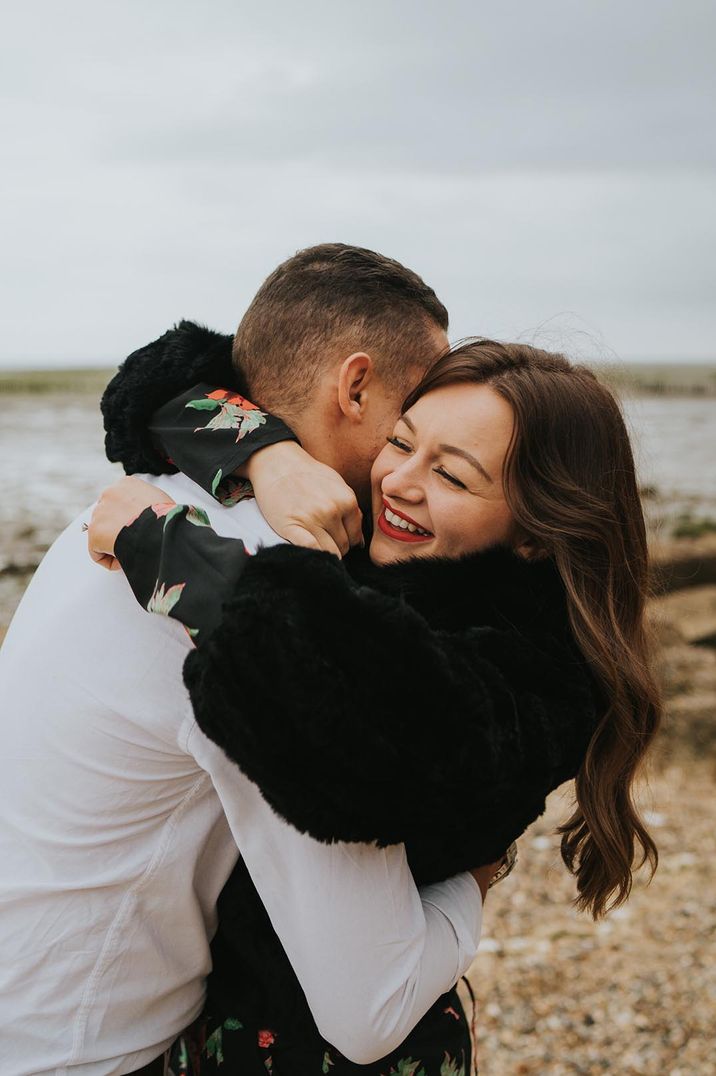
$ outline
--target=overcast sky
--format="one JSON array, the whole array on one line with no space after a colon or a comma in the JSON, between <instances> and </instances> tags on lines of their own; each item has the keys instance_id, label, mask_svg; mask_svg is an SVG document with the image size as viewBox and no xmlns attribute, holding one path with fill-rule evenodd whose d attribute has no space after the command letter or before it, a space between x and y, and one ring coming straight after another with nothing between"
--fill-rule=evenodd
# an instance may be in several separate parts
<instances>
[{"instance_id":1,"label":"overcast sky","mask_svg":"<svg viewBox=\"0 0 716 1076\"><path fill-rule=\"evenodd\" d=\"M712 0L537 0L497 4L478 0L245 3L241 0L122 0L25 0L6 6L0 54L1 366L115 362L183 316L232 332L259 282L278 262L302 246L333 239L381 249L421 272L450 309L452 337L476 333L557 343L583 354L651 359L716 359L716 6Z\"/></svg>"}]
</instances>

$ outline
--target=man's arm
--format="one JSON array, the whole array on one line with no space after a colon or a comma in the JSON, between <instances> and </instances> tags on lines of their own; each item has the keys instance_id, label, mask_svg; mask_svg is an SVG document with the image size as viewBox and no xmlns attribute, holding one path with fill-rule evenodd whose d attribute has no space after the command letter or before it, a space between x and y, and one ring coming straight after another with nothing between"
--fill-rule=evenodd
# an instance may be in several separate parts
<instances>
[{"instance_id":1,"label":"man's arm","mask_svg":"<svg viewBox=\"0 0 716 1076\"><path fill-rule=\"evenodd\" d=\"M369 845L337 843L326 845L300 834L272 811L258 790L194 724L190 724L185 747L211 776L238 846L275 929L299 979L320 1033L355 1064L368 1064L386 1055L400 1044L438 997L452 987L474 959L481 929L482 903L477 881L467 873L417 891L402 845L381 849Z\"/></svg>"}]
</instances>

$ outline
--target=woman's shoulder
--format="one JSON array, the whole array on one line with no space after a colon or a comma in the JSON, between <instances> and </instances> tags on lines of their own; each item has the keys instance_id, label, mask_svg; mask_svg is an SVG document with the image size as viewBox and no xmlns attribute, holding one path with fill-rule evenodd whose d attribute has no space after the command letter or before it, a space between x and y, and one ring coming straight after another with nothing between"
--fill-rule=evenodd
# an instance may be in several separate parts
<instances>
[{"instance_id":1,"label":"woman's shoulder","mask_svg":"<svg viewBox=\"0 0 716 1076\"><path fill-rule=\"evenodd\" d=\"M309 660L315 633L331 631L330 649L352 640L367 661L381 668L387 657L381 652L386 638L390 637L390 653L408 662L417 645L427 645L435 656L443 652L453 664L453 684L462 675L468 683L486 662L511 690L562 696L576 695L583 701L593 693L592 678L573 637L563 583L552 559L528 561L506 548L496 547L458 559L416 558L385 566L374 565L365 550L352 551L342 562L329 554L286 545L261 551L246 568L238 601L252 600L270 624L285 620L305 620L303 639Z\"/></svg>"},{"instance_id":2,"label":"woman's shoulder","mask_svg":"<svg viewBox=\"0 0 716 1076\"><path fill-rule=\"evenodd\" d=\"M383 566L373 565L364 550L352 552L346 560L346 568L353 579L388 595L401 598L423 615L433 627L454 630L476 627L491 627L524 635L550 628L562 636L568 628L568 616L564 585L554 562L550 557L528 560L507 547L499 545L454 559L432 557L418 558Z\"/></svg>"}]
</instances>

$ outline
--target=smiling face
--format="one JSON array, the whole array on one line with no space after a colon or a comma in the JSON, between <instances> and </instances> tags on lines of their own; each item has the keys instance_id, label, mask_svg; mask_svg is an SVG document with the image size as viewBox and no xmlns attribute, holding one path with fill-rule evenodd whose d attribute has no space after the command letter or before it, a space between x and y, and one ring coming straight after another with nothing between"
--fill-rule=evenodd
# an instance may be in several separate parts
<instances>
[{"instance_id":1,"label":"smiling face","mask_svg":"<svg viewBox=\"0 0 716 1076\"><path fill-rule=\"evenodd\" d=\"M374 463L371 474L374 532L369 552L374 563L385 563L420 556L436 556L454 558L503 542L512 542L516 527L505 498L502 477L514 425L512 406L487 385L458 383L427 392L396 422L393 433Z\"/></svg>"}]
</instances>

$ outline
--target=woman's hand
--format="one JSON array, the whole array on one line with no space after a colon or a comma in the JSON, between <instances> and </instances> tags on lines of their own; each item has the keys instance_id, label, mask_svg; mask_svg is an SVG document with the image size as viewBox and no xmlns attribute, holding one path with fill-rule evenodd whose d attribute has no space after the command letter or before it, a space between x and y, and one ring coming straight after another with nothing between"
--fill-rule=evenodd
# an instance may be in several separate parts
<instances>
[{"instance_id":1,"label":"woman's hand","mask_svg":"<svg viewBox=\"0 0 716 1076\"><path fill-rule=\"evenodd\" d=\"M136 477L125 477L103 491L94 509L88 529L88 547L90 556L95 562L111 571L120 570L121 566L114 556L115 541L121 529L139 516L145 508L158 504L175 503L164 491Z\"/></svg>"},{"instance_id":2,"label":"woman's hand","mask_svg":"<svg viewBox=\"0 0 716 1076\"><path fill-rule=\"evenodd\" d=\"M273 530L292 544L330 552L339 557L344 556L353 545L363 545L362 516L354 492L334 469L316 460L294 442L286 441L262 448L250 458L240 472L251 481L260 510Z\"/></svg>"}]
</instances>

